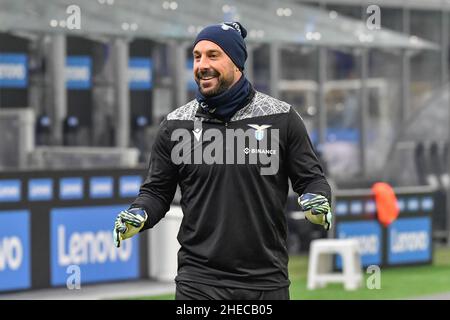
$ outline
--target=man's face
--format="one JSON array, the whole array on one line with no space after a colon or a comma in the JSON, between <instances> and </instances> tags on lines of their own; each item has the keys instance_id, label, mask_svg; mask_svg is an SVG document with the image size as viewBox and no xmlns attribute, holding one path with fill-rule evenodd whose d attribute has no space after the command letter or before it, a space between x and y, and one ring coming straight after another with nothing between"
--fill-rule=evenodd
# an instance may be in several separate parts
<instances>
[{"instance_id":1,"label":"man's face","mask_svg":"<svg viewBox=\"0 0 450 320\"><path fill-rule=\"evenodd\" d=\"M226 53L216 44L210 41L202 40L197 43L193 50L194 63L193 68L194 76L195 80L199 87L200 92L207 97L218 95L224 92L240 79L240 72Z\"/></svg>"}]
</instances>

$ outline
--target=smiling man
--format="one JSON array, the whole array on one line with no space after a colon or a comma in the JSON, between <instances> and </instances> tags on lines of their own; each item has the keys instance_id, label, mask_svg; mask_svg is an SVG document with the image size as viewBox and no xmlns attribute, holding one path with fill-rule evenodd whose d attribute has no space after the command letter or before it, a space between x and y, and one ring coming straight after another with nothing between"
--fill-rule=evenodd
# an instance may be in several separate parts
<instances>
[{"instance_id":1,"label":"smiling man","mask_svg":"<svg viewBox=\"0 0 450 320\"><path fill-rule=\"evenodd\" d=\"M206 97L210 97L218 95L224 92L238 81L242 74L227 55L223 52L217 44L206 40L202 40L197 44L193 53L194 59L194 74L196 82L199 86L199 90L202 95Z\"/></svg>"},{"instance_id":2,"label":"smiling man","mask_svg":"<svg viewBox=\"0 0 450 320\"><path fill-rule=\"evenodd\" d=\"M162 122L152 149L147 178L142 185L138 196L128 209L118 214L113 231L116 246L120 246L121 241L152 227L162 219L169 209L178 184L182 193L181 204L184 215L177 238L181 246L178 255L178 273L176 279L176 299L289 299L289 288L287 238L287 224L284 212L290 179L293 189L299 196L298 201L308 220L329 229L332 221L330 207L331 191L313 149L302 119L290 105L255 90L243 73L247 55L245 42L246 30L239 22L233 22L208 26L200 32L194 42L193 54L194 62L193 73L198 86L196 99L172 111Z\"/></svg>"}]
</instances>

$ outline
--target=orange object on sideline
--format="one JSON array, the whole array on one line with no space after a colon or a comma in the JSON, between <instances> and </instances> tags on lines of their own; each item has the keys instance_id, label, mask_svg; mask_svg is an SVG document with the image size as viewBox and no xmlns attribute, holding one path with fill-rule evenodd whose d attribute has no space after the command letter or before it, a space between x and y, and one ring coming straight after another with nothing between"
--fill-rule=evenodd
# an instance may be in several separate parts
<instances>
[{"instance_id":1,"label":"orange object on sideline","mask_svg":"<svg viewBox=\"0 0 450 320\"><path fill-rule=\"evenodd\" d=\"M399 209L396 196L394 190L389 184L381 182L377 182L372 186L372 190L374 194L375 198L376 205L377 211L377 216L380 223L385 227L386 227L394 221L396 220L399 214Z\"/></svg>"}]
</instances>

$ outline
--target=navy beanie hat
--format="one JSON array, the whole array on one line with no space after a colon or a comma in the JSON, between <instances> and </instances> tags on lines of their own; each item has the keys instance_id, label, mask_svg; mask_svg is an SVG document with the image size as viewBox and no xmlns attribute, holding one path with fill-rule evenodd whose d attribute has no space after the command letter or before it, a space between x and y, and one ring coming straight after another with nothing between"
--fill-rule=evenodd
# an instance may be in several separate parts
<instances>
[{"instance_id":1,"label":"navy beanie hat","mask_svg":"<svg viewBox=\"0 0 450 320\"><path fill-rule=\"evenodd\" d=\"M241 71L244 70L244 65L247 58L247 52L244 40L247 34L246 29L238 22L225 22L220 24L207 26L197 35L193 45L194 47L200 40L207 40L213 42L222 48L222 49L230 58Z\"/></svg>"}]
</instances>

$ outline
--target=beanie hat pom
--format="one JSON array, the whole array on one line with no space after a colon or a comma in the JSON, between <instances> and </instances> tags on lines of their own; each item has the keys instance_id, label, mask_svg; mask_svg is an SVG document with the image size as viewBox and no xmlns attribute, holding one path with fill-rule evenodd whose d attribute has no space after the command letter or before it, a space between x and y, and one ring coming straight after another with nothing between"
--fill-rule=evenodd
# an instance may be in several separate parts
<instances>
[{"instance_id":1,"label":"beanie hat pom","mask_svg":"<svg viewBox=\"0 0 450 320\"><path fill-rule=\"evenodd\" d=\"M223 25L229 26L233 28L237 31L238 31L240 35L241 35L243 39L245 39L247 35L247 30L243 27L241 23L237 22L226 22L222 23L222 29L223 27Z\"/></svg>"}]
</instances>

